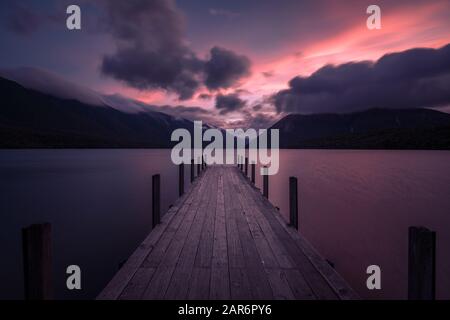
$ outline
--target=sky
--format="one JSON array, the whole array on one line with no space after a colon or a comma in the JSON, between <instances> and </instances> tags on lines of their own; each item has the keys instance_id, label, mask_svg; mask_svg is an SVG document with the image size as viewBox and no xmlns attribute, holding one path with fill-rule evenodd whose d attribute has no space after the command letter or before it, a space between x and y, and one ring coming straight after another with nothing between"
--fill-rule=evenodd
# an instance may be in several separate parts
<instances>
[{"instance_id":1,"label":"sky","mask_svg":"<svg viewBox=\"0 0 450 320\"><path fill-rule=\"evenodd\" d=\"M431 107L446 111L450 105L450 20L450 0L425 1L411 0L381 1L349 0L334 1L268 0L71 0L5 0L0 2L0 69L31 67L51 72L66 80L99 92L119 101L133 99L168 113L192 119L201 119L213 125L224 127L267 127L288 113L352 112L374 107L396 108ZM69 31L66 27L66 8L71 3L81 7L82 30ZM366 8L373 3L381 8L381 29L368 30Z\"/></svg>"}]
</instances>

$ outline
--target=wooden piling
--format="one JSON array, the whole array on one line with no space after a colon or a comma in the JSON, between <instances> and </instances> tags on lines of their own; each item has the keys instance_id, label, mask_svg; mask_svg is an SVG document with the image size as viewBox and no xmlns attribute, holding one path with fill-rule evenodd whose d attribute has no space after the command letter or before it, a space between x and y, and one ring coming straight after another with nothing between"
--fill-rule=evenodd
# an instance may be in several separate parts
<instances>
[{"instance_id":1,"label":"wooden piling","mask_svg":"<svg viewBox=\"0 0 450 320\"><path fill-rule=\"evenodd\" d=\"M253 163L251 165L251 180L252 184L255 184L255 177L256 169L256 165L257 164Z\"/></svg>"},{"instance_id":2,"label":"wooden piling","mask_svg":"<svg viewBox=\"0 0 450 320\"><path fill-rule=\"evenodd\" d=\"M198 159L197 168L197 176L200 176L201 171L201 167L200 158Z\"/></svg>"},{"instance_id":3,"label":"wooden piling","mask_svg":"<svg viewBox=\"0 0 450 320\"><path fill-rule=\"evenodd\" d=\"M267 171L268 171L266 166L264 166L264 172L265 174L263 176L263 196L267 199L269 199L269 177L267 173Z\"/></svg>"},{"instance_id":4,"label":"wooden piling","mask_svg":"<svg viewBox=\"0 0 450 320\"><path fill-rule=\"evenodd\" d=\"M157 174L152 176L152 226L153 228L160 223L160 210L161 212L160 203L161 198L160 195L160 176L161 175Z\"/></svg>"},{"instance_id":5,"label":"wooden piling","mask_svg":"<svg viewBox=\"0 0 450 320\"><path fill-rule=\"evenodd\" d=\"M194 166L195 168L194 163L194 159L191 159L190 174L190 179L191 183L194 181L195 177Z\"/></svg>"},{"instance_id":6,"label":"wooden piling","mask_svg":"<svg viewBox=\"0 0 450 320\"><path fill-rule=\"evenodd\" d=\"M409 244L408 267L408 299L413 300L435 300L435 254L436 236L435 232L429 230L423 227L415 227L413 226L409 228Z\"/></svg>"},{"instance_id":7,"label":"wooden piling","mask_svg":"<svg viewBox=\"0 0 450 320\"><path fill-rule=\"evenodd\" d=\"M298 230L298 182L296 177L290 177L289 180L289 197L290 219L290 226L291 226Z\"/></svg>"},{"instance_id":8,"label":"wooden piling","mask_svg":"<svg viewBox=\"0 0 450 320\"><path fill-rule=\"evenodd\" d=\"M51 236L51 224L47 223L42 224L35 224L21 230L22 231L23 258L25 293L25 299L30 300L49 300L53 298L52 275L52 259Z\"/></svg>"},{"instance_id":9,"label":"wooden piling","mask_svg":"<svg viewBox=\"0 0 450 320\"><path fill-rule=\"evenodd\" d=\"M179 166L179 196L181 197L184 193L184 163L181 163Z\"/></svg>"},{"instance_id":10,"label":"wooden piling","mask_svg":"<svg viewBox=\"0 0 450 320\"><path fill-rule=\"evenodd\" d=\"M248 177L248 157L246 157L245 160L245 173L244 171L245 177Z\"/></svg>"}]
</instances>

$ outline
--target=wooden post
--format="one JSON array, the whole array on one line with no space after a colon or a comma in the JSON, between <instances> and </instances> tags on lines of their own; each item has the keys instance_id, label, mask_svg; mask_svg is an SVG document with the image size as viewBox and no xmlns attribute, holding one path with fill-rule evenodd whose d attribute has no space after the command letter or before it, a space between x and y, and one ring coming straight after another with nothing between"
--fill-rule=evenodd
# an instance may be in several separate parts
<instances>
[{"instance_id":1,"label":"wooden post","mask_svg":"<svg viewBox=\"0 0 450 320\"><path fill-rule=\"evenodd\" d=\"M47 223L43 224L35 224L23 229L22 230L23 259L25 292L25 299L30 300L49 300L53 298L52 275L52 259L51 236L51 224Z\"/></svg>"},{"instance_id":2,"label":"wooden post","mask_svg":"<svg viewBox=\"0 0 450 320\"><path fill-rule=\"evenodd\" d=\"M256 165L257 164L253 163L251 165L251 181L254 185L255 183L255 179Z\"/></svg>"},{"instance_id":3,"label":"wooden post","mask_svg":"<svg viewBox=\"0 0 450 320\"><path fill-rule=\"evenodd\" d=\"M269 177L267 173L267 166L264 166L265 175L264 173L263 178L263 196L267 199L269 199Z\"/></svg>"},{"instance_id":4,"label":"wooden post","mask_svg":"<svg viewBox=\"0 0 450 320\"><path fill-rule=\"evenodd\" d=\"M152 176L152 226L153 228L160 223L160 176L161 175L157 174Z\"/></svg>"},{"instance_id":5,"label":"wooden post","mask_svg":"<svg viewBox=\"0 0 450 320\"><path fill-rule=\"evenodd\" d=\"M248 157L246 157L245 160L245 173L244 171L245 177L248 177Z\"/></svg>"},{"instance_id":6,"label":"wooden post","mask_svg":"<svg viewBox=\"0 0 450 320\"><path fill-rule=\"evenodd\" d=\"M408 299L413 300L435 300L435 250L436 236L435 232L429 230L423 227L415 227L413 226L409 228L409 245L408 268Z\"/></svg>"},{"instance_id":7,"label":"wooden post","mask_svg":"<svg viewBox=\"0 0 450 320\"><path fill-rule=\"evenodd\" d=\"M194 167L194 159L191 159L190 175L191 184L193 182L195 178Z\"/></svg>"},{"instance_id":8,"label":"wooden post","mask_svg":"<svg viewBox=\"0 0 450 320\"><path fill-rule=\"evenodd\" d=\"M298 182L296 177L290 177L289 180L289 196L290 218L290 226L291 226L298 230Z\"/></svg>"},{"instance_id":9,"label":"wooden post","mask_svg":"<svg viewBox=\"0 0 450 320\"><path fill-rule=\"evenodd\" d=\"M181 197L184 193L184 163L181 163L179 166L179 196Z\"/></svg>"},{"instance_id":10,"label":"wooden post","mask_svg":"<svg viewBox=\"0 0 450 320\"><path fill-rule=\"evenodd\" d=\"M198 159L197 168L197 176L200 176L201 170L200 158Z\"/></svg>"}]
</instances>

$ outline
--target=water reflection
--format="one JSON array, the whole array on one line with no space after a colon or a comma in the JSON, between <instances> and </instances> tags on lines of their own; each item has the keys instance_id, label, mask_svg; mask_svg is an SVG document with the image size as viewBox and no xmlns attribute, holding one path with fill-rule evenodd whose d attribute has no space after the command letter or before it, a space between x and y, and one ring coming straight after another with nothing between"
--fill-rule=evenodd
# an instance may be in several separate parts
<instances>
[{"instance_id":1,"label":"water reflection","mask_svg":"<svg viewBox=\"0 0 450 320\"><path fill-rule=\"evenodd\" d=\"M280 172L269 178L269 200L288 218L288 180L291 175L299 178L299 229L319 252L334 263L339 273L365 298L407 298L407 234L409 225L422 225L437 231L437 298L450 298L450 254L448 247L450 240L450 199L448 195L450 184L450 151L348 151L326 150L281 150L280 155ZM9 259L3 259L0 274L1 283L0 298L23 298L23 285L20 229L30 224L47 221L53 223L54 263L56 297L66 299L94 298L116 272L119 264L127 258L151 230L151 178L153 174L161 174L161 208L163 213L178 198L178 170L170 161L170 150L31 150L9 151L0 151L0 209L2 221L0 228L0 251ZM79 264L83 272L83 291L70 292L65 289L65 268L71 264ZM382 291L369 291L365 286L367 265L378 264L382 270ZM190 184L190 165L185 167L185 186ZM256 184L262 189L262 180L257 167Z\"/></svg>"}]
</instances>

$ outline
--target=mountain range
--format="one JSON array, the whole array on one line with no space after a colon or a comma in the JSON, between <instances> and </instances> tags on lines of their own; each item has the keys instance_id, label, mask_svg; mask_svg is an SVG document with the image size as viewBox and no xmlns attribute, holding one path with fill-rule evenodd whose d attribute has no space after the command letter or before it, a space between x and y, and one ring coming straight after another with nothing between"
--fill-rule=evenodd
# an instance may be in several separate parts
<instances>
[{"instance_id":1,"label":"mountain range","mask_svg":"<svg viewBox=\"0 0 450 320\"><path fill-rule=\"evenodd\" d=\"M365 111L346 114L320 114L306 115L292 114L285 117L270 128L280 129L280 148L324 148L347 149L450 149L450 114L430 109L415 109L372 109Z\"/></svg>"},{"instance_id":2,"label":"mountain range","mask_svg":"<svg viewBox=\"0 0 450 320\"><path fill-rule=\"evenodd\" d=\"M110 99L82 87L65 83L48 74L42 74L34 80L25 74L16 73L12 75L3 73L0 79L0 148L170 148L175 144L170 141L171 132L179 127L193 132L193 121L156 111L155 108L147 108L137 102L121 106L118 99ZM309 115L289 114L270 128L280 129L280 148L335 148L358 149L450 149L450 114L428 109L372 109L366 111L348 114L317 114Z\"/></svg>"},{"instance_id":3,"label":"mountain range","mask_svg":"<svg viewBox=\"0 0 450 320\"><path fill-rule=\"evenodd\" d=\"M49 148L53 147L88 148L167 148L172 146L170 138L172 131L178 128L183 128L193 131L193 125L191 121L150 110L138 112L124 112L104 103L97 105L89 104L72 99L65 99L24 87L15 82L0 77L0 148Z\"/></svg>"}]
</instances>

